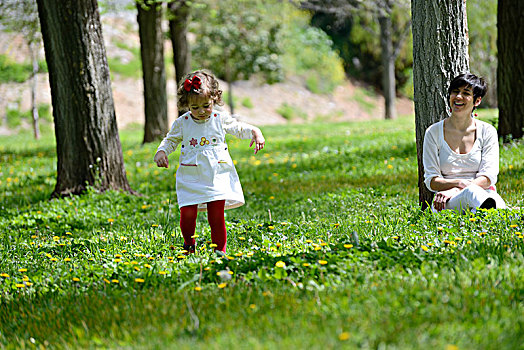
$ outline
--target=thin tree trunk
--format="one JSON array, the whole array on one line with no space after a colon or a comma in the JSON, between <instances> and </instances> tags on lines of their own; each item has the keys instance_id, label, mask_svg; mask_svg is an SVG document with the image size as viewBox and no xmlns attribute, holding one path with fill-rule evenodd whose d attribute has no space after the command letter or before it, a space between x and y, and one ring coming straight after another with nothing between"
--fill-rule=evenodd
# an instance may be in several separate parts
<instances>
[{"instance_id":1,"label":"thin tree trunk","mask_svg":"<svg viewBox=\"0 0 524 350\"><path fill-rule=\"evenodd\" d=\"M175 0L169 4L169 25L170 35L173 51L173 57L175 69L175 77L177 84L190 72L191 54L187 38L187 27L189 22L190 12L190 8L186 0Z\"/></svg>"},{"instance_id":2,"label":"thin tree trunk","mask_svg":"<svg viewBox=\"0 0 524 350\"><path fill-rule=\"evenodd\" d=\"M396 118L396 110L395 106L396 92L395 67L395 56L393 51L392 36L392 26L390 14L379 17L381 49L381 53L383 70L382 76L383 84L383 90L385 101L385 119L392 119Z\"/></svg>"},{"instance_id":3,"label":"thin tree trunk","mask_svg":"<svg viewBox=\"0 0 524 350\"><path fill-rule=\"evenodd\" d=\"M33 42L29 44L30 53L32 61L32 69L33 67L31 86L31 100L32 116L34 136L36 140L40 138L39 121L39 116L36 99L37 99L37 76L39 68L38 65L38 48L36 43Z\"/></svg>"},{"instance_id":4,"label":"thin tree trunk","mask_svg":"<svg viewBox=\"0 0 524 350\"><path fill-rule=\"evenodd\" d=\"M90 184L101 190L116 189L131 190L126 177L121 146L117 127L109 73L98 8L96 0L37 0L40 21L49 73L57 149L57 183L52 196L65 196L83 193Z\"/></svg>"},{"instance_id":5,"label":"thin tree trunk","mask_svg":"<svg viewBox=\"0 0 524 350\"><path fill-rule=\"evenodd\" d=\"M153 3L144 9L141 4L137 3L138 14L137 19L139 25L139 29L143 75L145 115L144 137L143 143L153 142L164 137L168 129L167 106L166 80L163 48L162 15L162 5Z\"/></svg>"},{"instance_id":6,"label":"thin tree trunk","mask_svg":"<svg viewBox=\"0 0 524 350\"><path fill-rule=\"evenodd\" d=\"M422 150L425 132L430 125L447 117L449 108L447 90L449 83L453 77L468 70L469 66L468 55L468 41L466 11L466 1L416 0L411 1L412 10L413 53L414 57L413 67L415 108L416 135L418 170L419 202L424 210L431 202L434 194L426 188L424 181L424 172L422 158Z\"/></svg>"},{"instance_id":7,"label":"thin tree trunk","mask_svg":"<svg viewBox=\"0 0 524 350\"><path fill-rule=\"evenodd\" d=\"M524 12L524 1L520 0L498 0L497 20L498 34L497 40L498 52L498 61L497 78L499 117L498 128L498 133L506 143L512 139L519 139L523 137L524 131L524 114L522 111L522 103L524 100L524 68L522 61L524 54L524 45L521 44L524 37L524 28L523 24Z\"/></svg>"}]
</instances>

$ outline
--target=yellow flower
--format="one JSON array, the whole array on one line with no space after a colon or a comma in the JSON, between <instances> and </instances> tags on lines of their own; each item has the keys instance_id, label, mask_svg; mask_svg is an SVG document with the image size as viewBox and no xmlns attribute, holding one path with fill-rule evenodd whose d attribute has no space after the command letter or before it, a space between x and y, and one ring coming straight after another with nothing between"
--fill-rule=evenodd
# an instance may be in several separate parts
<instances>
[{"instance_id":1,"label":"yellow flower","mask_svg":"<svg viewBox=\"0 0 524 350\"><path fill-rule=\"evenodd\" d=\"M114 259L114 262L118 262L117 263L122 261L122 259Z\"/></svg>"},{"instance_id":2,"label":"yellow flower","mask_svg":"<svg viewBox=\"0 0 524 350\"><path fill-rule=\"evenodd\" d=\"M349 339L350 338L350 334L347 332L343 332L341 333L340 333L338 337L340 341L345 341Z\"/></svg>"},{"instance_id":3,"label":"yellow flower","mask_svg":"<svg viewBox=\"0 0 524 350\"><path fill-rule=\"evenodd\" d=\"M65 258L64 260L65 262L69 262L72 260L69 258Z\"/></svg>"},{"instance_id":4,"label":"yellow flower","mask_svg":"<svg viewBox=\"0 0 524 350\"><path fill-rule=\"evenodd\" d=\"M244 241L245 239L245 237L238 237L239 240Z\"/></svg>"},{"instance_id":5,"label":"yellow flower","mask_svg":"<svg viewBox=\"0 0 524 350\"><path fill-rule=\"evenodd\" d=\"M109 223L113 223L115 220L111 218L107 220Z\"/></svg>"},{"instance_id":6,"label":"yellow flower","mask_svg":"<svg viewBox=\"0 0 524 350\"><path fill-rule=\"evenodd\" d=\"M249 305L250 309L256 309L256 305L255 304L251 304Z\"/></svg>"},{"instance_id":7,"label":"yellow flower","mask_svg":"<svg viewBox=\"0 0 524 350\"><path fill-rule=\"evenodd\" d=\"M318 262L320 263L318 264L325 265L327 264L327 261L323 260L319 260Z\"/></svg>"},{"instance_id":8,"label":"yellow flower","mask_svg":"<svg viewBox=\"0 0 524 350\"><path fill-rule=\"evenodd\" d=\"M110 284L110 281L107 279L105 278L103 279L106 283Z\"/></svg>"},{"instance_id":9,"label":"yellow flower","mask_svg":"<svg viewBox=\"0 0 524 350\"><path fill-rule=\"evenodd\" d=\"M152 227L157 227L160 225L156 224L152 224Z\"/></svg>"},{"instance_id":10,"label":"yellow flower","mask_svg":"<svg viewBox=\"0 0 524 350\"><path fill-rule=\"evenodd\" d=\"M208 247L215 248L217 247L217 244L212 243L208 245L210 246Z\"/></svg>"},{"instance_id":11,"label":"yellow flower","mask_svg":"<svg viewBox=\"0 0 524 350\"><path fill-rule=\"evenodd\" d=\"M208 271L212 268L208 267L205 267L204 270L206 271Z\"/></svg>"},{"instance_id":12,"label":"yellow flower","mask_svg":"<svg viewBox=\"0 0 524 350\"><path fill-rule=\"evenodd\" d=\"M0 277L6 278L9 278L10 276L6 273L2 273L1 272Z\"/></svg>"},{"instance_id":13,"label":"yellow flower","mask_svg":"<svg viewBox=\"0 0 524 350\"><path fill-rule=\"evenodd\" d=\"M140 268L138 266L134 266L134 268L136 271L140 271Z\"/></svg>"},{"instance_id":14,"label":"yellow flower","mask_svg":"<svg viewBox=\"0 0 524 350\"><path fill-rule=\"evenodd\" d=\"M306 242L307 243L312 243L313 241L311 239L307 239Z\"/></svg>"},{"instance_id":15,"label":"yellow flower","mask_svg":"<svg viewBox=\"0 0 524 350\"><path fill-rule=\"evenodd\" d=\"M278 261L275 265L276 267L283 268L286 266L285 262L281 261Z\"/></svg>"},{"instance_id":16,"label":"yellow flower","mask_svg":"<svg viewBox=\"0 0 524 350\"><path fill-rule=\"evenodd\" d=\"M240 257L243 255L242 252L239 252L235 254L235 256Z\"/></svg>"},{"instance_id":17,"label":"yellow flower","mask_svg":"<svg viewBox=\"0 0 524 350\"><path fill-rule=\"evenodd\" d=\"M301 264L305 267L307 267L311 265L308 263L305 263Z\"/></svg>"},{"instance_id":18,"label":"yellow flower","mask_svg":"<svg viewBox=\"0 0 524 350\"><path fill-rule=\"evenodd\" d=\"M337 223L333 224L334 227L337 228L340 226L340 223Z\"/></svg>"},{"instance_id":19,"label":"yellow flower","mask_svg":"<svg viewBox=\"0 0 524 350\"><path fill-rule=\"evenodd\" d=\"M17 271L22 272L27 272L27 269L25 268L21 268Z\"/></svg>"},{"instance_id":20,"label":"yellow flower","mask_svg":"<svg viewBox=\"0 0 524 350\"><path fill-rule=\"evenodd\" d=\"M165 275L168 273L165 271L159 271L159 274L161 275Z\"/></svg>"},{"instance_id":21,"label":"yellow flower","mask_svg":"<svg viewBox=\"0 0 524 350\"><path fill-rule=\"evenodd\" d=\"M136 277L135 282L140 283L144 283L145 281L145 280L141 278L137 278Z\"/></svg>"},{"instance_id":22,"label":"yellow flower","mask_svg":"<svg viewBox=\"0 0 524 350\"><path fill-rule=\"evenodd\" d=\"M75 276L72 280L76 282L79 282L80 280L80 279L76 277Z\"/></svg>"},{"instance_id":23,"label":"yellow flower","mask_svg":"<svg viewBox=\"0 0 524 350\"><path fill-rule=\"evenodd\" d=\"M518 226L515 224L513 224L508 227L512 228L516 228Z\"/></svg>"},{"instance_id":24,"label":"yellow flower","mask_svg":"<svg viewBox=\"0 0 524 350\"><path fill-rule=\"evenodd\" d=\"M26 285L24 284L16 284L15 286L18 288L25 288Z\"/></svg>"},{"instance_id":25,"label":"yellow flower","mask_svg":"<svg viewBox=\"0 0 524 350\"><path fill-rule=\"evenodd\" d=\"M228 285L226 283L222 283L218 285L218 288L222 289L226 287Z\"/></svg>"},{"instance_id":26,"label":"yellow flower","mask_svg":"<svg viewBox=\"0 0 524 350\"><path fill-rule=\"evenodd\" d=\"M144 267L147 268L151 269L152 267L152 266L148 264L144 264Z\"/></svg>"},{"instance_id":27,"label":"yellow flower","mask_svg":"<svg viewBox=\"0 0 524 350\"><path fill-rule=\"evenodd\" d=\"M421 247L424 251L428 251L429 249L427 246L423 245Z\"/></svg>"},{"instance_id":28,"label":"yellow flower","mask_svg":"<svg viewBox=\"0 0 524 350\"><path fill-rule=\"evenodd\" d=\"M274 226L268 226L268 229L273 230L274 228Z\"/></svg>"},{"instance_id":29,"label":"yellow flower","mask_svg":"<svg viewBox=\"0 0 524 350\"><path fill-rule=\"evenodd\" d=\"M65 232L66 235L72 235L72 233L70 232Z\"/></svg>"},{"instance_id":30,"label":"yellow flower","mask_svg":"<svg viewBox=\"0 0 524 350\"><path fill-rule=\"evenodd\" d=\"M321 247L319 246L315 246L314 250L316 251L321 250Z\"/></svg>"},{"instance_id":31,"label":"yellow flower","mask_svg":"<svg viewBox=\"0 0 524 350\"><path fill-rule=\"evenodd\" d=\"M323 242L319 245L323 246L327 246L329 244L324 242Z\"/></svg>"},{"instance_id":32,"label":"yellow flower","mask_svg":"<svg viewBox=\"0 0 524 350\"><path fill-rule=\"evenodd\" d=\"M392 169L394 167L390 164L388 164L387 167L388 169Z\"/></svg>"},{"instance_id":33,"label":"yellow flower","mask_svg":"<svg viewBox=\"0 0 524 350\"><path fill-rule=\"evenodd\" d=\"M194 239L199 237L199 235L197 234L194 235L190 237L193 238L194 238Z\"/></svg>"},{"instance_id":34,"label":"yellow flower","mask_svg":"<svg viewBox=\"0 0 524 350\"><path fill-rule=\"evenodd\" d=\"M122 255L121 254L117 254L116 253L115 258L122 258Z\"/></svg>"},{"instance_id":35,"label":"yellow flower","mask_svg":"<svg viewBox=\"0 0 524 350\"><path fill-rule=\"evenodd\" d=\"M447 344L449 345L446 345L445 350L459 350L459 347L455 345L451 344Z\"/></svg>"},{"instance_id":36,"label":"yellow flower","mask_svg":"<svg viewBox=\"0 0 524 350\"><path fill-rule=\"evenodd\" d=\"M199 286L197 286L193 289L196 291L200 291L203 289Z\"/></svg>"},{"instance_id":37,"label":"yellow flower","mask_svg":"<svg viewBox=\"0 0 524 350\"><path fill-rule=\"evenodd\" d=\"M24 281L29 281L29 277L24 275L22 279Z\"/></svg>"},{"instance_id":38,"label":"yellow flower","mask_svg":"<svg viewBox=\"0 0 524 350\"><path fill-rule=\"evenodd\" d=\"M477 219L474 217L470 218L469 219L470 222L475 222Z\"/></svg>"},{"instance_id":39,"label":"yellow flower","mask_svg":"<svg viewBox=\"0 0 524 350\"><path fill-rule=\"evenodd\" d=\"M119 284L119 280L115 279L112 279L111 282L117 284Z\"/></svg>"},{"instance_id":40,"label":"yellow flower","mask_svg":"<svg viewBox=\"0 0 524 350\"><path fill-rule=\"evenodd\" d=\"M439 231L443 231L444 229L444 228L439 226L438 228L437 226L437 230Z\"/></svg>"},{"instance_id":41,"label":"yellow flower","mask_svg":"<svg viewBox=\"0 0 524 350\"><path fill-rule=\"evenodd\" d=\"M53 240L55 241L59 241L60 237L58 236L53 236Z\"/></svg>"},{"instance_id":42,"label":"yellow flower","mask_svg":"<svg viewBox=\"0 0 524 350\"><path fill-rule=\"evenodd\" d=\"M347 248L348 249L353 247L353 245L351 244L344 244L344 248Z\"/></svg>"}]
</instances>

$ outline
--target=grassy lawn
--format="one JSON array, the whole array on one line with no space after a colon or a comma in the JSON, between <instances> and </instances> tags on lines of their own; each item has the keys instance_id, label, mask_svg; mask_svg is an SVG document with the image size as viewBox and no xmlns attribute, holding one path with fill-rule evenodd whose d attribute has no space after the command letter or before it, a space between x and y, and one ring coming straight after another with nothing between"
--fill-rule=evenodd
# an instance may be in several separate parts
<instances>
[{"instance_id":1,"label":"grassy lawn","mask_svg":"<svg viewBox=\"0 0 524 350\"><path fill-rule=\"evenodd\" d=\"M152 161L157 144L141 146L142 130L136 127L120 131L128 178L139 197L117 192L98 193L94 190L82 196L49 201L56 178L56 158L53 132L45 128L42 141L31 140L31 133L0 137L0 348L139 348L214 349L223 348L280 349L284 348L461 349L524 349L524 209L524 144L515 143L501 147L501 170L497 187L513 210L482 210L475 214L433 213L419 211L415 138L413 116L391 121L265 126L266 148L254 157L247 140L228 140L244 190L246 206L226 212L228 235L228 254L220 257L211 251L209 227L204 213L199 214L197 226L197 254L187 257L182 253L178 208L176 204L174 166L160 170ZM172 165L177 163L179 151L169 157Z\"/></svg>"}]
</instances>

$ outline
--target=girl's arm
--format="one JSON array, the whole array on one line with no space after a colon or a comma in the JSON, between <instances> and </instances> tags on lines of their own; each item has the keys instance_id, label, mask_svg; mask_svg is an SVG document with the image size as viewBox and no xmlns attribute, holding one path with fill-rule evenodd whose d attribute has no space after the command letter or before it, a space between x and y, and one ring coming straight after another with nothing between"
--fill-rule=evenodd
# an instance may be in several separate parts
<instances>
[{"instance_id":1,"label":"girl's arm","mask_svg":"<svg viewBox=\"0 0 524 350\"><path fill-rule=\"evenodd\" d=\"M499 147L497 131L494 127L488 124L483 124L483 128L482 132L483 138L481 145L482 148L481 152L482 156L478 172L477 173L477 177L473 182L485 189L496 183L499 171Z\"/></svg>"},{"instance_id":2,"label":"girl's arm","mask_svg":"<svg viewBox=\"0 0 524 350\"><path fill-rule=\"evenodd\" d=\"M169 164L168 159L168 155L176 150L177 146L181 143L183 139L181 123L181 118L174 121L170 130L160 144L155 155L154 160L158 167L163 167L168 168Z\"/></svg>"},{"instance_id":3,"label":"girl's arm","mask_svg":"<svg viewBox=\"0 0 524 350\"><path fill-rule=\"evenodd\" d=\"M265 139L261 131L258 127L251 125L247 123L241 122L227 113L221 112L220 116L222 119L222 124L226 133L233 135L241 139L251 139L250 147L255 143L255 154L265 146Z\"/></svg>"}]
</instances>

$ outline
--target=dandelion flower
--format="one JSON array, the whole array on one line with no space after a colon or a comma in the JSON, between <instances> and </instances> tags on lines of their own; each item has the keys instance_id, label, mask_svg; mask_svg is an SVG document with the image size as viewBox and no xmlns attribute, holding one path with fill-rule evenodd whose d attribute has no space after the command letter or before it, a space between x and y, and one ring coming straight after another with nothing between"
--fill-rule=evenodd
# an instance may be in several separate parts
<instances>
[{"instance_id":1,"label":"dandelion flower","mask_svg":"<svg viewBox=\"0 0 524 350\"><path fill-rule=\"evenodd\" d=\"M312 243L313 241L311 239L307 239L306 242L307 243Z\"/></svg>"},{"instance_id":2,"label":"dandelion flower","mask_svg":"<svg viewBox=\"0 0 524 350\"><path fill-rule=\"evenodd\" d=\"M349 339L350 338L350 334L347 332L343 332L341 333L340 333L338 337L340 341L345 341Z\"/></svg>"},{"instance_id":3,"label":"dandelion flower","mask_svg":"<svg viewBox=\"0 0 524 350\"><path fill-rule=\"evenodd\" d=\"M144 283L145 281L145 280L141 278L137 278L136 277L135 282L140 283Z\"/></svg>"},{"instance_id":4,"label":"dandelion flower","mask_svg":"<svg viewBox=\"0 0 524 350\"><path fill-rule=\"evenodd\" d=\"M512 228L516 228L518 226L515 224L513 224L508 227Z\"/></svg>"},{"instance_id":5,"label":"dandelion flower","mask_svg":"<svg viewBox=\"0 0 524 350\"><path fill-rule=\"evenodd\" d=\"M273 230L274 228L274 226L268 226L268 229Z\"/></svg>"},{"instance_id":6,"label":"dandelion flower","mask_svg":"<svg viewBox=\"0 0 524 350\"><path fill-rule=\"evenodd\" d=\"M10 276L6 273L2 273L1 272L0 277L6 278L9 278Z\"/></svg>"},{"instance_id":7,"label":"dandelion flower","mask_svg":"<svg viewBox=\"0 0 524 350\"><path fill-rule=\"evenodd\" d=\"M107 220L109 223L113 223L115 220L111 218Z\"/></svg>"},{"instance_id":8,"label":"dandelion flower","mask_svg":"<svg viewBox=\"0 0 524 350\"><path fill-rule=\"evenodd\" d=\"M114 262L118 262L117 263L122 261L122 259L114 259Z\"/></svg>"},{"instance_id":9,"label":"dandelion flower","mask_svg":"<svg viewBox=\"0 0 524 350\"><path fill-rule=\"evenodd\" d=\"M27 269L25 268L21 268L17 271L22 272L27 272Z\"/></svg>"},{"instance_id":10,"label":"dandelion flower","mask_svg":"<svg viewBox=\"0 0 524 350\"><path fill-rule=\"evenodd\" d=\"M348 249L353 247L353 245L351 244L344 244L344 248L347 248Z\"/></svg>"},{"instance_id":11,"label":"dandelion flower","mask_svg":"<svg viewBox=\"0 0 524 350\"><path fill-rule=\"evenodd\" d=\"M302 266L307 267L311 265L308 263L303 263Z\"/></svg>"},{"instance_id":12,"label":"dandelion flower","mask_svg":"<svg viewBox=\"0 0 524 350\"><path fill-rule=\"evenodd\" d=\"M227 285L227 283L222 283L218 285L218 288L222 289L226 287Z\"/></svg>"},{"instance_id":13,"label":"dandelion flower","mask_svg":"<svg viewBox=\"0 0 524 350\"><path fill-rule=\"evenodd\" d=\"M217 247L217 244L212 243L208 245L210 246L208 247L215 248Z\"/></svg>"},{"instance_id":14,"label":"dandelion flower","mask_svg":"<svg viewBox=\"0 0 524 350\"><path fill-rule=\"evenodd\" d=\"M200 291L203 289L199 286L197 286L193 289L196 291Z\"/></svg>"},{"instance_id":15,"label":"dandelion flower","mask_svg":"<svg viewBox=\"0 0 524 350\"><path fill-rule=\"evenodd\" d=\"M469 219L470 222L474 222L478 219L474 217L470 218Z\"/></svg>"},{"instance_id":16,"label":"dandelion flower","mask_svg":"<svg viewBox=\"0 0 524 350\"><path fill-rule=\"evenodd\" d=\"M165 275L168 273L165 271L159 271L159 274L161 275Z\"/></svg>"},{"instance_id":17,"label":"dandelion flower","mask_svg":"<svg viewBox=\"0 0 524 350\"><path fill-rule=\"evenodd\" d=\"M206 271L208 271L212 268L208 267L205 267L204 270Z\"/></svg>"},{"instance_id":18,"label":"dandelion flower","mask_svg":"<svg viewBox=\"0 0 524 350\"><path fill-rule=\"evenodd\" d=\"M244 241L245 239L245 237L238 237L239 240Z\"/></svg>"},{"instance_id":19,"label":"dandelion flower","mask_svg":"<svg viewBox=\"0 0 524 350\"><path fill-rule=\"evenodd\" d=\"M318 260L319 264L324 265L326 265L328 262L324 260L319 260L319 262Z\"/></svg>"},{"instance_id":20,"label":"dandelion flower","mask_svg":"<svg viewBox=\"0 0 524 350\"><path fill-rule=\"evenodd\" d=\"M420 247L425 251L427 252L429 249L427 246L423 245Z\"/></svg>"},{"instance_id":21,"label":"dandelion flower","mask_svg":"<svg viewBox=\"0 0 524 350\"><path fill-rule=\"evenodd\" d=\"M249 308L254 310L255 308L256 310L256 305L255 304L251 304L250 303Z\"/></svg>"},{"instance_id":22,"label":"dandelion flower","mask_svg":"<svg viewBox=\"0 0 524 350\"><path fill-rule=\"evenodd\" d=\"M72 233L70 232L65 232L66 235L72 235Z\"/></svg>"},{"instance_id":23,"label":"dandelion flower","mask_svg":"<svg viewBox=\"0 0 524 350\"><path fill-rule=\"evenodd\" d=\"M333 224L334 227L337 228L340 226L340 223L337 223Z\"/></svg>"},{"instance_id":24,"label":"dandelion flower","mask_svg":"<svg viewBox=\"0 0 524 350\"><path fill-rule=\"evenodd\" d=\"M108 279L105 278L103 279L104 281L105 282L109 284L110 284L110 281Z\"/></svg>"},{"instance_id":25,"label":"dandelion flower","mask_svg":"<svg viewBox=\"0 0 524 350\"><path fill-rule=\"evenodd\" d=\"M281 261L278 261L275 265L276 267L283 268L286 266L285 262Z\"/></svg>"},{"instance_id":26,"label":"dandelion flower","mask_svg":"<svg viewBox=\"0 0 524 350\"><path fill-rule=\"evenodd\" d=\"M24 288L27 286L24 284L16 284L15 286L18 288Z\"/></svg>"},{"instance_id":27,"label":"dandelion flower","mask_svg":"<svg viewBox=\"0 0 524 350\"><path fill-rule=\"evenodd\" d=\"M79 278L75 277L72 279L74 282L78 282L81 280Z\"/></svg>"}]
</instances>

